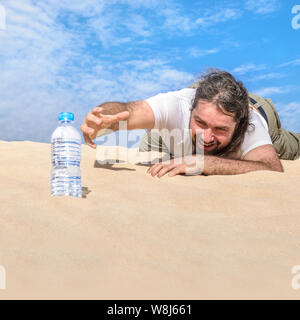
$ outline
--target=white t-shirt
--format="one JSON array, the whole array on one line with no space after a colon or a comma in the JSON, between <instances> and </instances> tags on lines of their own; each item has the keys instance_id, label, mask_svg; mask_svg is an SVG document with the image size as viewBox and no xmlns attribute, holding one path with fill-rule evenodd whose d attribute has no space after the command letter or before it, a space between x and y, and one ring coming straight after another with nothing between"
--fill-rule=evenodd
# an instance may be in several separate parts
<instances>
[{"instance_id":1,"label":"white t-shirt","mask_svg":"<svg viewBox=\"0 0 300 320\"><path fill-rule=\"evenodd\" d=\"M155 121L154 129L158 129L161 135L163 140L169 148L169 151L176 156L178 152L182 152L181 145L184 144L184 150L190 150L192 143L191 136L187 134L189 127L191 112L191 108L196 90L191 88L186 88L181 90L167 93L161 93L146 100L153 110ZM249 108L250 114L250 124L254 125L249 127L245 134L244 140L238 152L230 156L235 159L241 159L251 150L257 147L268 144L272 144L270 136L268 132L268 125L264 118L259 113ZM177 136L175 150L173 144L169 145L167 142L170 136L169 132L175 129Z\"/></svg>"}]
</instances>

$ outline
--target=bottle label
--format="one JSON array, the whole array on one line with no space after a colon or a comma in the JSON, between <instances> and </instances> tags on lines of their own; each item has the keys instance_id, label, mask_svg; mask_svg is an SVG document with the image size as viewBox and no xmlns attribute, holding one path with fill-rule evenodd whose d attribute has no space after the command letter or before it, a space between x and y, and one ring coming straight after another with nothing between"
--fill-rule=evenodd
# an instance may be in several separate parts
<instances>
[{"instance_id":1,"label":"bottle label","mask_svg":"<svg viewBox=\"0 0 300 320\"><path fill-rule=\"evenodd\" d=\"M81 154L81 145L80 141L64 139L62 138L56 138L52 140L51 152L52 158L52 162L53 166L61 166L65 167L72 166L80 166Z\"/></svg>"}]
</instances>

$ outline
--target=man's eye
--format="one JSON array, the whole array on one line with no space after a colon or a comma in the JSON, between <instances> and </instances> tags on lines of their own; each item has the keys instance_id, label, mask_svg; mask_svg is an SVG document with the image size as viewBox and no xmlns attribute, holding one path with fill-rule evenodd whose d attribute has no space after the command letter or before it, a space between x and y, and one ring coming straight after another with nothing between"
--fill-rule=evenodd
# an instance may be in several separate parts
<instances>
[{"instance_id":1,"label":"man's eye","mask_svg":"<svg viewBox=\"0 0 300 320\"><path fill-rule=\"evenodd\" d=\"M227 130L226 128L217 128L217 131L224 132L228 131Z\"/></svg>"}]
</instances>

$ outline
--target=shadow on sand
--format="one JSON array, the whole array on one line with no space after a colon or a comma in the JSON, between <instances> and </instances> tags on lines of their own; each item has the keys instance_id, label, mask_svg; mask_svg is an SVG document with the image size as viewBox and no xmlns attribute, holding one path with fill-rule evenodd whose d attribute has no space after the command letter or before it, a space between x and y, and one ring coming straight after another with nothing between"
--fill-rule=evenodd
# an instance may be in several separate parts
<instances>
[{"instance_id":1,"label":"shadow on sand","mask_svg":"<svg viewBox=\"0 0 300 320\"><path fill-rule=\"evenodd\" d=\"M82 187L82 198L87 198L87 195L92 191L87 188L89 187Z\"/></svg>"},{"instance_id":2,"label":"shadow on sand","mask_svg":"<svg viewBox=\"0 0 300 320\"><path fill-rule=\"evenodd\" d=\"M121 161L113 159L107 159L104 161L95 160L94 164L94 168L101 168L116 171L122 171L126 170L127 171L136 171L136 169L129 168L123 167L113 167L115 163L126 163L125 161Z\"/></svg>"}]
</instances>

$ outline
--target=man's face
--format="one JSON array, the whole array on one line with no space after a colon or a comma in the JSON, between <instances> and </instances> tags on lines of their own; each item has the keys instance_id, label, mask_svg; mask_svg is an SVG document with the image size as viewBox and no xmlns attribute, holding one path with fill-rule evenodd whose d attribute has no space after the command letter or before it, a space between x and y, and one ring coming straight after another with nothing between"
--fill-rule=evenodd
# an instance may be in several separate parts
<instances>
[{"instance_id":1,"label":"man's face","mask_svg":"<svg viewBox=\"0 0 300 320\"><path fill-rule=\"evenodd\" d=\"M196 135L198 130L203 133L198 136L198 143L197 148L204 149L204 154L209 155L213 155L225 147L230 143L235 129L236 123L232 114L225 114L222 109L211 103L203 101L199 101L196 107L191 114L190 124L190 128L192 131L192 138L194 147L196 147Z\"/></svg>"}]
</instances>

